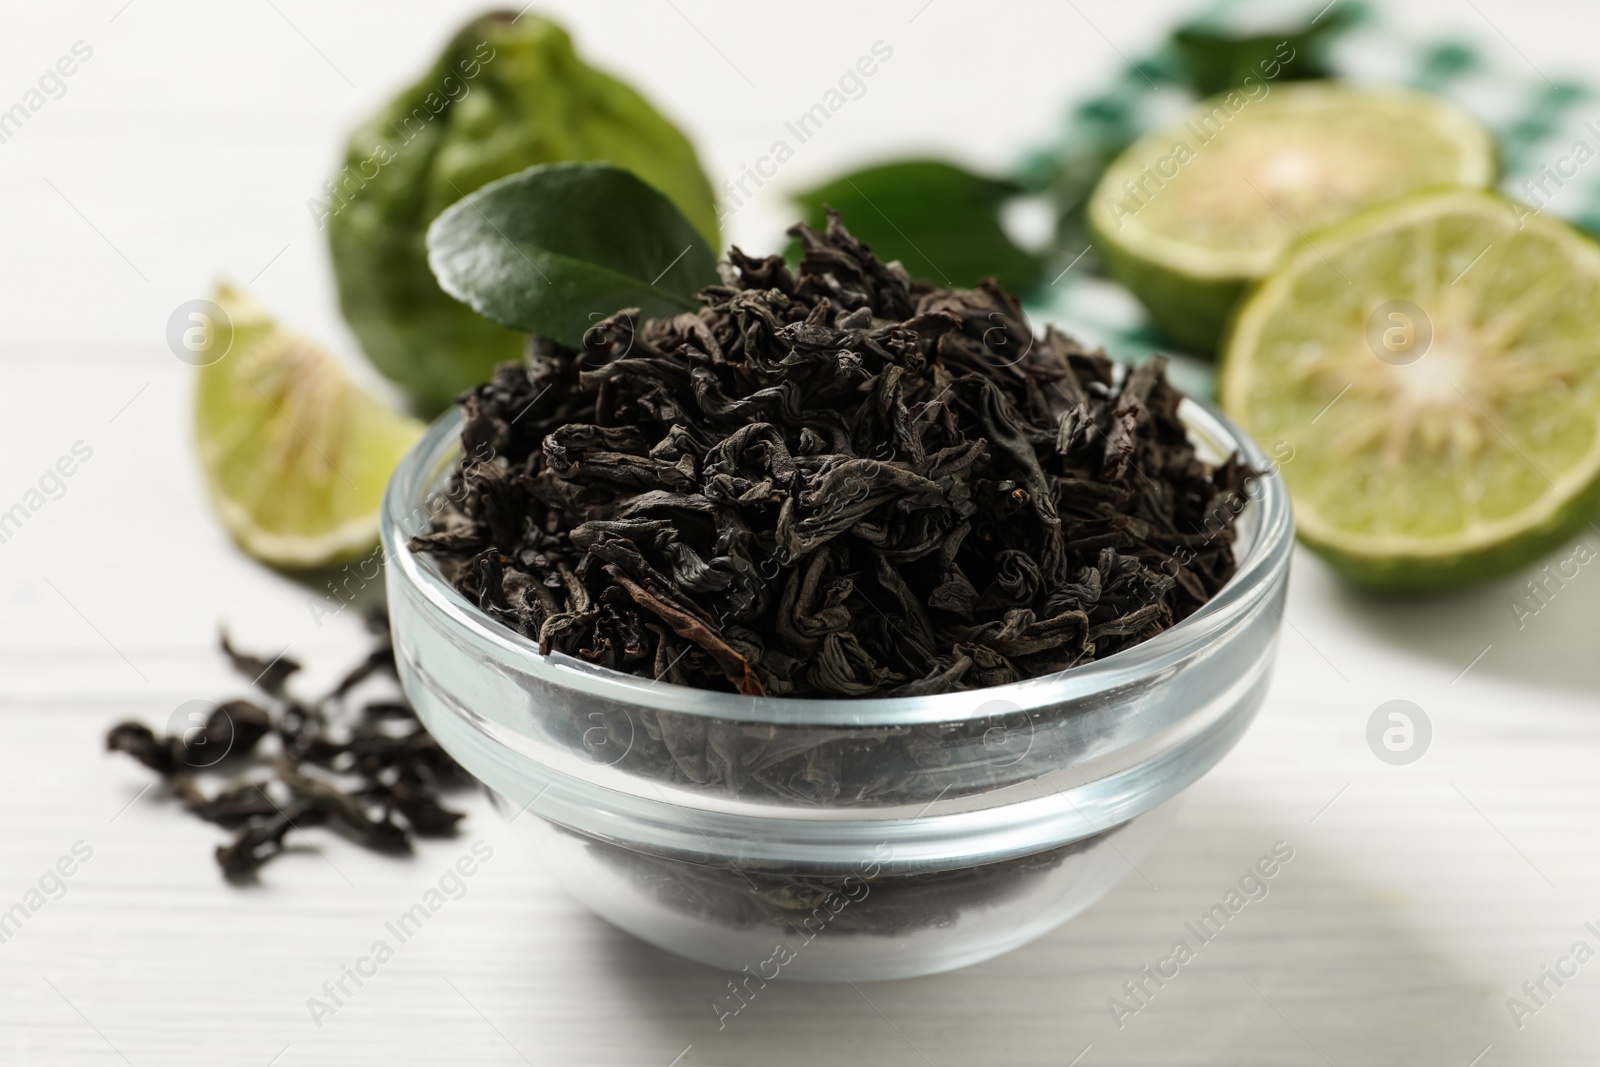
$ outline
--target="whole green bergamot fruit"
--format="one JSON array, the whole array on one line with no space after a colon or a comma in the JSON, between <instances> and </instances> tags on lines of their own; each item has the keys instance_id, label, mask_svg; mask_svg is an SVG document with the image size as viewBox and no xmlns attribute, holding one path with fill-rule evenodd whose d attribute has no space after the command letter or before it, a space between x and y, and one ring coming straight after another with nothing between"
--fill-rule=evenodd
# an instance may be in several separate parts
<instances>
[{"instance_id":1,"label":"whole green bergamot fruit","mask_svg":"<svg viewBox=\"0 0 1600 1067\"><path fill-rule=\"evenodd\" d=\"M526 336L491 323L441 291L428 267L424 235L441 210L483 185L536 164L569 161L606 161L630 171L669 197L715 248L720 247L714 193L687 138L630 86L582 62L563 28L532 14L494 13L475 19L457 34L428 73L355 131L349 141L345 165L310 208L327 228L342 312L376 368L410 393L419 410L440 411L461 391L488 379L495 364L520 357Z\"/></svg>"}]
</instances>

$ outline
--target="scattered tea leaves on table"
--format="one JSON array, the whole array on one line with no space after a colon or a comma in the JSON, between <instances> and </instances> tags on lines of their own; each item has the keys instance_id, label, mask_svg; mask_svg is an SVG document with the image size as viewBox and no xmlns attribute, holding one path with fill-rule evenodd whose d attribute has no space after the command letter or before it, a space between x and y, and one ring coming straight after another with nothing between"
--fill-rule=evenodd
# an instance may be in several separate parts
<instances>
[{"instance_id":1,"label":"scattered tea leaves on table","mask_svg":"<svg viewBox=\"0 0 1600 1067\"><path fill-rule=\"evenodd\" d=\"M201 725L164 737L139 722L121 722L107 733L107 750L124 752L162 776L173 795L195 816L237 832L232 842L216 848L217 863L230 881L250 880L264 863L283 850L287 834L323 825L372 850L394 853L409 852L413 836L450 836L463 816L442 806L439 794L471 781L426 731L404 700L393 697L353 706L349 697L371 677L394 672L394 655L385 620L377 618L372 627L382 635L373 650L325 696L306 703L288 685L302 665L283 654L271 660L238 650L223 633L220 646L236 670L260 692L261 700L234 699L215 706Z\"/></svg>"}]
</instances>

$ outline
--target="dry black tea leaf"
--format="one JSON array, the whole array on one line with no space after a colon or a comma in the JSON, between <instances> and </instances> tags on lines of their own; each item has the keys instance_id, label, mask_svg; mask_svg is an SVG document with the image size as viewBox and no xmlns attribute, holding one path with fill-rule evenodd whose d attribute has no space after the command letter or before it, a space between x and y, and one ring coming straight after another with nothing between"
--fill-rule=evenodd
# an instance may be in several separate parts
<instances>
[{"instance_id":1,"label":"dry black tea leaf","mask_svg":"<svg viewBox=\"0 0 1600 1067\"><path fill-rule=\"evenodd\" d=\"M175 739L159 737L143 723L125 722L113 727L108 733L106 741L106 750L124 752L161 775L171 775L179 763L178 752L182 751L182 742Z\"/></svg>"},{"instance_id":2,"label":"dry black tea leaf","mask_svg":"<svg viewBox=\"0 0 1600 1067\"><path fill-rule=\"evenodd\" d=\"M301 670L301 665L296 661L282 654L271 660L265 660L255 656L242 653L235 649L224 630L220 638L222 650L237 671L266 693L273 696L283 696L288 678Z\"/></svg>"},{"instance_id":3,"label":"dry black tea leaf","mask_svg":"<svg viewBox=\"0 0 1600 1067\"><path fill-rule=\"evenodd\" d=\"M216 847L216 859L227 879L236 882L249 880L261 866L284 849L283 839L290 831L320 824L326 816L313 804L301 801L281 807L274 804L274 811L263 818L251 821L230 844Z\"/></svg>"}]
</instances>

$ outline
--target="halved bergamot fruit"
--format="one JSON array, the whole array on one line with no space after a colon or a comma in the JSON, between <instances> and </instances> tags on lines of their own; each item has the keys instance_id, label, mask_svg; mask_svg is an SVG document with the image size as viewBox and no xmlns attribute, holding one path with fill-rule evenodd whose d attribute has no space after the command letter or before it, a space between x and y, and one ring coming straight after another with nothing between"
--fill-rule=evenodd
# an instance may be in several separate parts
<instances>
[{"instance_id":1,"label":"halved bergamot fruit","mask_svg":"<svg viewBox=\"0 0 1600 1067\"><path fill-rule=\"evenodd\" d=\"M1350 577L1369 586L1393 589L1455 587L1506 572L1539 556L1587 525L1600 497L1600 247L1567 225L1490 194L1453 190L1410 197L1310 236L1244 301L1226 345L1221 375L1222 404L1252 433L1291 458L1282 464L1302 539Z\"/></svg>"},{"instance_id":2,"label":"halved bergamot fruit","mask_svg":"<svg viewBox=\"0 0 1600 1067\"><path fill-rule=\"evenodd\" d=\"M261 305L224 286L215 294L222 320L202 327L215 333L218 358L201 369L195 414L200 459L215 507L226 528L246 551L265 562L287 569L330 565L358 557L377 543L380 500L390 473L422 430L419 422L389 410L354 386L335 361L309 340L280 330Z\"/></svg>"},{"instance_id":3,"label":"halved bergamot fruit","mask_svg":"<svg viewBox=\"0 0 1600 1067\"><path fill-rule=\"evenodd\" d=\"M1467 114L1441 98L1407 91L1368 91L1318 81L1281 85L1262 82L1249 94L1243 88L1203 101L1177 125L1142 137L1109 166L1091 197L1087 215L1110 273L1139 297L1158 326L1176 342L1200 354L1210 354L1234 305L1248 285L1264 276L1295 241L1369 207L1439 185L1485 188L1495 176L1493 145L1489 134Z\"/></svg>"}]
</instances>

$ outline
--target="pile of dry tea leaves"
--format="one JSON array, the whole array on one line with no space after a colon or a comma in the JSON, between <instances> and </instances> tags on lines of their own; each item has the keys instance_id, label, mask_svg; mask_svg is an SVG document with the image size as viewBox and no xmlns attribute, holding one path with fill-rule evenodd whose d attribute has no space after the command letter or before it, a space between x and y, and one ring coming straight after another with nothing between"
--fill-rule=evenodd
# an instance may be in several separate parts
<instances>
[{"instance_id":1,"label":"pile of dry tea leaves","mask_svg":"<svg viewBox=\"0 0 1600 1067\"><path fill-rule=\"evenodd\" d=\"M1215 467L1199 460L1176 413L1181 398L1155 359L1127 373L1052 329L1036 338L1015 300L992 283L961 291L913 283L900 265L882 263L833 216L824 233L795 226L804 253L796 274L779 257L751 258L733 248L719 284L702 290L700 311L645 321L625 310L597 325L581 350L535 340L525 365L502 365L492 381L464 395L463 456L428 533L412 540L462 593L493 617L552 651L644 677L753 695L860 697L924 694L993 686L1067 669L1148 639L1194 612L1234 573L1232 509L1250 473L1235 457Z\"/></svg>"},{"instance_id":2,"label":"pile of dry tea leaves","mask_svg":"<svg viewBox=\"0 0 1600 1067\"><path fill-rule=\"evenodd\" d=\"M219 865L230 880L249 880L261 866L284 849L287 833L326 825L372 850L409 853L413 836L451 836L462 815L439 804L440 792L470 784L470 779L427 732L403 698L366 701L353 707L352 695L369 677L394 674L394 653L384 618L373 618L370 626L379 635L375 649L326 695L308 703L291 694L288 683L302 666L286 656L268 660L237 651L223 635L222 648L234 667L260 692L257 700L234 699L214 706L199 725L162 737L140 722L122 722L108 731L106 748L126 753L160 774L173 795L195 816L237 831L234 841L215 850Z\"/></svg>"}]
</instances>

